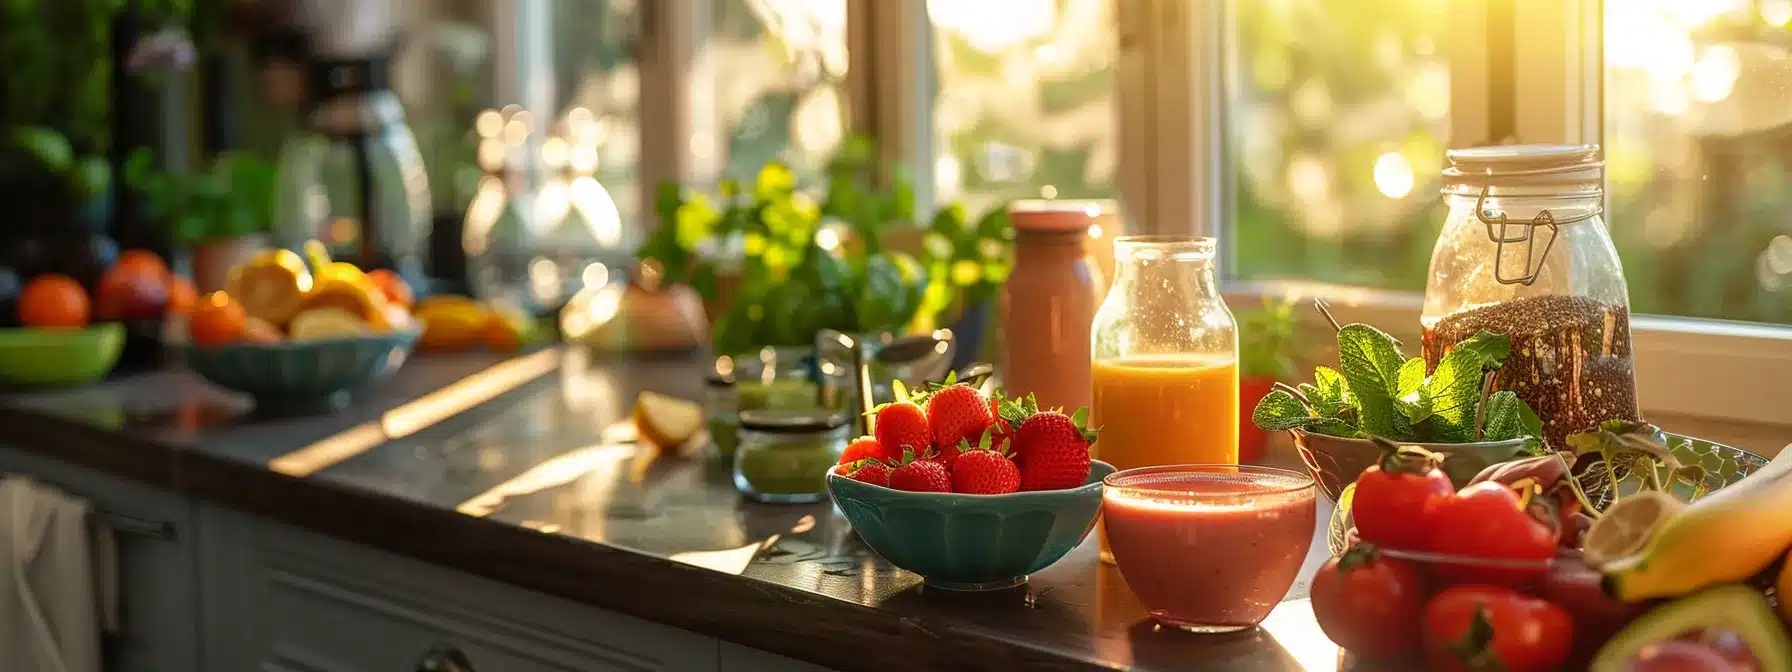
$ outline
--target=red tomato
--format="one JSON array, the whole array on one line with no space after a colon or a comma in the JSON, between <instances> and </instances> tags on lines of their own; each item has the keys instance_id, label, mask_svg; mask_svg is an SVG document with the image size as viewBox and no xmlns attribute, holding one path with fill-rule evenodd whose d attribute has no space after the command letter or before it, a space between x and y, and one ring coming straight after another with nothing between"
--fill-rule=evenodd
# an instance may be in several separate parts
<instances>
[{"instance_id":1,"label":"red tomato","mask_svg":"<svg viewBox=\"0 0 1792 672\"><path fill-rule=\"evenodd\" d=\"M1384 556L1371 544L1363 543L1328 561L1316 574L1311 585L1310 598L1318 624L1328 637L1345 649L1369 660L1396 658L1417 650L1419 646L1418 625L1424 601L1423 586L1415 569L1403 560Z\"/></svg>"},{"instance_id":2,"label":"red tomato","mask_svg":"<svg viewBox=\"0 0 1792 672\"><path fill-rule=\"evenodd\" d=\"M1490 481L1470 485L1454 495L1439 500L1432 509L1430 522L1432 526L1429 549L1437 553L1483 559L1500 560L1536 561L1535 567L1510 567L1498 568L1472 564L1439 562L1435 566L1439 573L1458 582L1477 582L1513 586L1524 585L1542 577L1547 571L1547 561L1556 554L1557 532L1554 527L1533 517L1522 504L1519 496L1506 485Z\"/></svg>"},{"instance_id":3,"label":"red tomato","mask_svg":"<svg viewBox=\"0 0 1792 672\"><path fill-rule=\"evenodd\" d=\"M1474 670L1499 669L1508 672L1526 672L1556 670L1562 667L1570 654L1573 635L1573 621L1567 612L1553 603L1505 588L1490 586L1463 585L1448 588L1431 599L1423 613L1423 640L1428 659L1435 670Z\"/></svg>"},{"instance_id":4,"label":"red tomato","mask_svg":"<svg viewBox=\"0 0 1792 672\"><path fill-rule=\"evenodd\" d=\"M1453 484L1439 468L1436 455L1416 448L1402 448L1385 454L1379 463L1368 468L1356 479L1351 511L1360 539L1387 548L1424 551L1430 526L1427 520L1431 505L1454 492Z\"/></svg>"}]
</instances>

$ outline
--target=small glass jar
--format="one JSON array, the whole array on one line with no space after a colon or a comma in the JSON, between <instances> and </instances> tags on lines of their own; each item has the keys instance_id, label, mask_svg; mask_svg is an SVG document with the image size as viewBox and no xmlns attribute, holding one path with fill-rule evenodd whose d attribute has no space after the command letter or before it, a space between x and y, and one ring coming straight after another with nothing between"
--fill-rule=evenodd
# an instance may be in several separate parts
<instances>
[{"instance_id":1,"label":"small glass jar","mask_svg":"<svg viewBox=\"0 0 1792 672\"><path fill-rule=\"evenodd\" d=\"M1431 370L1454 345L1484 330L1511 337L1511 353L1499 371L1495 388L1513 390L1543 421L1545 439L1554 448L1563 447L1566 435L1592 429L1608 419L1638 420L1626 283L1621 264L1603 219L1603 166L1598 146L1531 145L1450 150L1451 166L1445 170L1443 194L1449 210L1431 259L1422 317L1424 359Z\"/></svg>"},{"instance_id":2,"label":"small glass jar","mask_svg":"<svg viewBox=\"0 0 1792 672\"><path fill-rule=\"evenodd\" d=\"M821 389L815 378L816 359L814 349L809 347L767 346L753 353L730 357L739 410L776 409L813 409L820 405Z\"/></svg>"},{"instance_id":3,"label":"small glass jar","mask_svg":"<svg viewBox=\"0 0 1792 672\"><path fill-rule=\"evenodd\" d=\"M837 464L847 445L851 428L843 414L819 410L743 410L739 415L739 443L734 455L733 479L737 489L751 500L770 503L809 503L821 501L826 497L826 472Z\"/></svg>"},{"instance_id":4,"label":"small glass jar","mask_svg":"<svg viewBox=\"0 0 1792 672\"><path fill-rule=\"evenodd\" d=\"M719 368L706 377L704 409L706 427L711 439L711 457L731 466L738 439L739 398L731 373L723 373Z\"/></svg>"}]
</instances>

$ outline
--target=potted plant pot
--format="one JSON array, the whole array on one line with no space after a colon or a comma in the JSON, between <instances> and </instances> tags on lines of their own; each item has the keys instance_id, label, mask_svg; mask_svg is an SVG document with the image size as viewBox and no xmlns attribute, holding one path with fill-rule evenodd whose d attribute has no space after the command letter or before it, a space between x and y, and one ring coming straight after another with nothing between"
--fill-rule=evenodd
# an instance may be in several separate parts
<instances>
[{"instance_id":1,"label":"potted plant pot","mask_svg":"<svg viewBox=\"0 0 1792 672\"><path fill-rule=\"evenodd\" d=\"M208 240L194 245L191 250L192 273L195 289L202 294L224 289L231 269L248 260L258 252L269 247L265 234L248 234Z\"/></svg>"},{"instance_id":2,"label":"potted plant pot","mask_svg":"<svg viewBox=\"0 0 1792 672\"><path fill-rule=\"evenodd\" d=\"M1268 432L1257 427L1252 420L1252 414L1255 407L1273 388L1276 381L1275 377L1259 376L1250 376L1239 379L1239 410L1240 414L1238 455L1240 463L1258 463L1264 458L1269 436Z\"/></svg>"}]
</instances>

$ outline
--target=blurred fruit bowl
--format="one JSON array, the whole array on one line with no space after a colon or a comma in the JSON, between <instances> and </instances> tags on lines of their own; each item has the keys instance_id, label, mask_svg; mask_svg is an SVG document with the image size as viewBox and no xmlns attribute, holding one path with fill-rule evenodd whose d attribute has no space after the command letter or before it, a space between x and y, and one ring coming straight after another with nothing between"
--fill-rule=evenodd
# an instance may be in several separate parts
<instances>
[{"instance_id":1,"label":"blurred fruit bowl","mask_svg":"<svg viewBox=\"0 0 1792 672\"><path fill-rule=\"evenodd\" d=\"M368 386L386 377L403 365L421 333L412 329L373 334L268 343L239 342L206 346L190 346L185 350L187 366L212 383L254 397L258 406L337 406L344 402L346 394Z\"/></svg>"},{"instance_id":2,"label":"blurred fruit bowl","mask_svg":"<svg viewBox=\"0 0 1792 672\"><path fill-rule=\"evenodd\" d=\"M105 376L117 363L125 341L125 327L118 323L104 323L76 329L52 329L25 327L0 329L0 380L16 385L76 385L91 382Z\"/></svg>"},{"instance_id":3,"label":"blurred fruit bowl","mask_svg":"<svg viewBox=\"0 0 1792 672\"><path fill-rule=\"evenodd\" d=\"M1094 525L1102 504L1102 479L1116 470L1112 465L1094 460L1085 485L1073 489L1030 491L996 495L908 492L857 481L829 470L826 481L830 495L861 538L875 552L896 567L921 575L928 585L951 590L1000 590L1021 584L1031 574L1052 565L1082 542Z\"/></svg>"}]
</instances>

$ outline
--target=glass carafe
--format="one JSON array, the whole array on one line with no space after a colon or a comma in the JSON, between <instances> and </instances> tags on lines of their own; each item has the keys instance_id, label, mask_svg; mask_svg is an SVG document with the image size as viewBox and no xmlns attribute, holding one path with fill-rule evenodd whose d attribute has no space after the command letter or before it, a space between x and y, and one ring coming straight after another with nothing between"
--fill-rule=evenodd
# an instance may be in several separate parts
<instances>
[{"instance_id":1,"label":"glass carafe","mask_svg":"<svg viewBox=\"0 0 1792 672\"><path fill-rule=\"evenodd\" d=\"M1115 240L1115 278L1092 324L1092 425L1100 428L1094 456L1121 469L1170 464L1235 464L1238 459L1238 337L1236 323L1221 295L1215 276L1214 239L1166 236L1128 236ZM1103 534L1102 558L1111 562Z\"/></svg>"},{"instance_id":2,"label":"glass carafe","mask_svg":"<svg viewBox=\"0 0 1792 672\"><path fill-rule=\"evenodd\" d=\"M1621 264L1603 220L1602 164L1598 146L1513 146L1451 150L1442 189L1449 211L1431 259L1423 313L1425 361L1432 369L1454 345L1483 331L1508 335L1512 341L1511 353L1497 375L1495 388L1512 390L1539 415L1550 447L1563 448L1566 435L1587 430L1608 419L1639 420L1632 359L1627 290Z\"/></svg>"}]
</instances>

